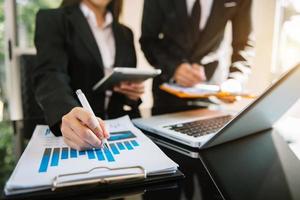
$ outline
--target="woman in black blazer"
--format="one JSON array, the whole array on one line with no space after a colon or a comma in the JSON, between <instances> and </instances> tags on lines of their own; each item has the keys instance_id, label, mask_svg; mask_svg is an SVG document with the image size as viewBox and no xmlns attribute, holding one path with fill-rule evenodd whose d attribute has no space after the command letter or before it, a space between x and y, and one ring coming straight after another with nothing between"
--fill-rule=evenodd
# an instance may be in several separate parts
<instances>
[{"instance_id":1,"label":"woman in black blazer","mask_svg":"<svg viewBox=\"0 0 300 200\"><path fill-rule=\"evenodd\" d=\"M121 1L117 0L64 0L61 7L57 9L40 10L37 15L36 24L35 43L37 51L37 63L33 71L33 82L36 98L44 113L46 121L55 135L63 135L66 143L72 147L78 149L85 149L101 146L101 138L109 137L103 122L99 117L98 121L88 112L80 106L75 93L76 89L81 89L87 97L96 115L102 118L112 118L128 114L132 117L139 116L138 106L140 103L140 97L144 91L144 87L143 83L130 82L124 82L116 86L110 91L93 91L92 87L96 83L104 76L107 71L116 66L121 67L136 67L136 57L133 39L133 34L131 30L118 22L121 5Z\"/></svg>"}]
</instances>

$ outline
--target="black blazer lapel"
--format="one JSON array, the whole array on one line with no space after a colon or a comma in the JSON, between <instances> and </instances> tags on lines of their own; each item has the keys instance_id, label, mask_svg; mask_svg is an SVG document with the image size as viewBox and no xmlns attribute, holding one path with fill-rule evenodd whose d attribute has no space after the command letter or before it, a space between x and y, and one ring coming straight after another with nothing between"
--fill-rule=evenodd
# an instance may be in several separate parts
<instances>
[{"instance_id":1,"label":"black blazer lapel","mask_svg":"<svg viewBox=\"0 0 300 200\"><path fill-rule=\"evenodd\" d=\"M185 26L187 26L187 25L186 21L187 23L188 17L187 8L185 0L174 0L176 13L179 24L180 23Z\"/></svg>"},{"instance_id":2,"label":"black blazer lapel","mask_svg":"<svg viewBox=\"0 0 300 200\"><path fill-rule=\"evenodd\" d=\"M218 24L220 24L224 20L225 15L224 0L215 0L213 3L211 13L206 24L205 28L202 30L201 35L202 37L200 38L206 38L208 34L209 34L213 31L215 31L214 29L218 28L219 27Z\"/></svg>"},{"instance_id":3,"label":"black blazer lapel","mask_svg":"<svg viewBox=\"0 0 300 200\"><path fill-rule=\"evenodd\" d=\"M189 37L189 32L190 28L189 23L189 17L187 12L187 8L186 1L184 0L173 0L170 2L174 1L175 5L176 16L179 24L179 27L182 27L185 33L184 32L183 44L189 43L188 44L189 47L194 40L192 39L194 38Z\"/></svg>"},{"instance_id":4,"label":"black blazer lapel","mask_svg":"<svg viewBox=\"0 0 300 200\"><path fill-rule=\"evenodd\" d=\"M123 62L123 52L126 52L126 49L124 49L124 46L122 42L124 39L123 37L122 39L122 34L120 28L118 26L117 22L113 22L112 26L115 42L115 58L114 67L123 67L125 66L121 66Z\"/></svg>"},{"instance_id":5,"label":"black blazer lapel","mask_svg":"<svg viewBox=\"0 0 300 200\"><path fill-rule=\"evenodd\" d=\"M86 47L90 52L96 61L99 67L103 68L103 64L101 54L93 34L88 23L80 9L78 5L72 7L67 8L70 9L69 15L69 19L71 22L75 30L82 40Z\"/></svg>"},{"instance_id":6,"label":"black blazer lapel","mask_svg":"<svg viewBox=\"0 0 300 200\"><path fill-rule=\"evenodd\" d=\"M204 43L210 42L210 38L212 33L216 33L219 32L219 31L221 24L225 23L226 25L227 19L224 19L225 15L224 0L214 0L212 7L211 13L206 24L205 28L200 32L198 42L194 43L194 45L193 49L195 50L192 56L192 60L195 57L199 57L199 55L204 56L203 53L206 52L206 49L202 48Z\"/></svg>"}]
</instances>

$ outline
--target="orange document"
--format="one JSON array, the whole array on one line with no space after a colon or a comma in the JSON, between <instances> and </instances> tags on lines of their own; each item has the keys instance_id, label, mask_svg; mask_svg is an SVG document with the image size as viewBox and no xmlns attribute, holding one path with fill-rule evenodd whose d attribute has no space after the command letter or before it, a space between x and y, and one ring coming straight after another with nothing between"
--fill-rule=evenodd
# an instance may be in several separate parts
<instances>
[{"instance_id":1,"label":"orange document","mask_svg":"<svg viewBox=\"0 0 300 200\"><path fill-rule=\"evenodd\" d=\"M180 98L207 98L210 96L215 96L220 98L233 97L239 96L247 98L255 98L255 96L249 94L239 93L232 93L221 91L220 86L217 85L199 84L193 87L186 87L180 86L176 84L165 83L161 85L160 84L160 89L171 94L176 96Z\"/></svg>"}]
</instances>

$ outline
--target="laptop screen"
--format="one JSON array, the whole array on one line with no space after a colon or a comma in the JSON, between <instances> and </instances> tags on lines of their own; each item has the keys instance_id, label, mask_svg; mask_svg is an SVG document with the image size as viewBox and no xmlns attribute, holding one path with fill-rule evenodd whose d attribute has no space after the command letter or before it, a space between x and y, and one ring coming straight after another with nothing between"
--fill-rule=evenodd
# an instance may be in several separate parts
<instances>
[{"instance_id":1,"label":"laptop screen","mask_svg":"<svg viewBox=\"0 0 300 200\"><path fill-rule=\"evenodd\" d=\"M208 147L217 145L226 142L264 130L272 128L272 125L300 98L300 86L299 82L300 78L300 65L293 68L285 74L277 81L273 84L256 100L252 103L245 109L241 112L229 123L218 132L204 147Z\"/></svg>"}]
</instances>

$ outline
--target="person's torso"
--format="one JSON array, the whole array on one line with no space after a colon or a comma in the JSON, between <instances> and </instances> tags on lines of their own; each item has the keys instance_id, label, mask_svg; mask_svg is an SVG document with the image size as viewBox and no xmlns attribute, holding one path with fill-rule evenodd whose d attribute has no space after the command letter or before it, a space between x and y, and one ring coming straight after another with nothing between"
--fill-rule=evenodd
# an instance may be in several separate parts
<instances>
[{"instance_id":1,"label":"person's torso","mask_svg":"<svg viewBox=\"0 0 300 200\"><path fill-rule=\"evenodd\" d=\"M81 89L86 95L89 100L92 107L96 113L104 113L105 91L93 91L92 88L96 83L104 77L104 64L101 52L97 43L95 36L78 5L59 9L63 9L63 15L64 27L62 32L65 42L64 46L68 59L68 73L70 78L69 82L73 90ZM133 45L132 35L131 30L117 22L113 22L112 27L112 31L114 39L115 49L115 57L113 67L136 67L136 56ZM115 110L121 111L124 102L120 100L118 104L114 106ZM119 98L118 95L113 94L112 98Z\"/></svg>"},{"instance_id":2,"label":"person's torso","mask_svg":"<svg viewBox=\"0 0 300 200\"><path fill-rule=\"evenodd\" d=\"M169 52L175 56L182 57L182 59L187 59L192 61L197 60L202 57L208 54L218 48L224 36L224 32L227 22L231 20L231 19L237 11L240 0L214 0L212 4L211 10L208 17L205 21L205 25L202 30L199 30L199 33L196 37L192 38L189 33L191 29L189 21L189 16L187 9L186 0L166 0L164 1L160 1L160 7L164 14L164 19L162 23L162 32L163 38L162 42L165 48L167 48Z\"/></svg>"}]
</instances>

